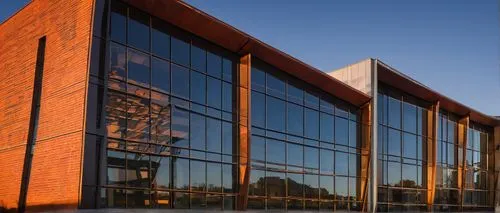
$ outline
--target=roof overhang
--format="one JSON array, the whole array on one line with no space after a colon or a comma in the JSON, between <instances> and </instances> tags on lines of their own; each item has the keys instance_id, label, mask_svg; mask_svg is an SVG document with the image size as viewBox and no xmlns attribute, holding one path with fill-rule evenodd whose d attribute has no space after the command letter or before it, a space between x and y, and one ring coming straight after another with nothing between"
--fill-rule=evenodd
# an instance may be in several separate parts
<instances>
[{"instance_id":1,"label":"roof overhang","mask_svg":"<svg viewBox=\"0 0 500 213\"><path fill-rule=\"evenodd\" d=\"M366 103L370 100L369 96L332 77L321 71L245 33L181 1L171 0L160 1L158 0L124 0L129 4L181 28L228 50L241 55L250 54L271 65L281 70L329 93L336 97L355 105L360 106Z\"/></svg>"},{"instance_id":2,"label":"roof overhang","mask_svg":"<svg viewBox=\"0 0 500 213\"><path fill-rule=\"evenodd\" d=\"M439 101L441 108L460 116L465 116L469 115L471 120L489 126L496 126L500 125L500 120L492 116L486 115L478 111L464 105L431 89L417 81L416 81L377 59L377 73L379 81L396 88L416 97L429 102L434 102Z\"/></svg>"}]
</instances>

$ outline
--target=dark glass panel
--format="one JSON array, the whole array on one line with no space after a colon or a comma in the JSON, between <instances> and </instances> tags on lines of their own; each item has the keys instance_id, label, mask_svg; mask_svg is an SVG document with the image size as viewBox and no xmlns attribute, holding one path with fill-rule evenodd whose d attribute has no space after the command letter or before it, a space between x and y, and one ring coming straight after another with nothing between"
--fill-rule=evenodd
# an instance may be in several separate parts
<instances>
[{"instance_id":1,"label":"dark glass panel","mask_svg":"<svg viewBox=\"0 0 500 213\"><path fill-rule=\"evenodd\" d=\"M150 60L149 56L138 51L133 50L129 48L128 57L128 82L140 85L144 87L149 87L150 79L151 78L150 73Z\"/></svg>"},{"instance_id":2,"label":"dark glass panel","mask_svg":"<svg viewBox=\"0 0 500 213\"><path fill-rule=\"evenodd\" d=\"M189 67L190 63L190 47L189 42L173 37L171 37L171 55L172 61L178 64L185 65L183 66Z\"/></svg>"},{"instance_id":3,"label":"dark glass panel","mask_svg":"<svg viewBox=\"0 0 500 213\"><path fill-rule=\"evenodd\" d=\"M224 206L224 210L234 210L235 202L235 197L233 196L224 196L224 202L223 200L224 204L223 204Z\"/></svg>"},{"instance_id":4,"label":"dark glass panel","mask_svg":"<svg viewBox=\"0 0 500 213\"><path fill-rule=\"evenodd\" d=\"M319 99L317 95L312 93L308 91L306 91L305 94L305 105L312 108L317 109L318 109L319 105Z\"/></svg>"},{"instance_id":5,"label":"dark glass panel","mask_svg":"<svg viewBox=\"0 0 500 213\"><path fill-rule=\"evenodd\" d=\"M152 51L155 55L168 59L170 58L170 37L168 33L166 24L162 21L158 19L154 18L152 20Z\"/></svg>"},{"instance_id":6,"label":"dark glass panel","mask_svg":"<svg viewBox=\"0 0 500 213\"><path fill-rule=\"evenodd\" d=\"M319 165L319 152L318 148L308 147L304 147L304 167L306 170L306 171L314 173L318 173Z\"/></svg>"},{"instance_id":7,"label":"dark glass panel","mask_svg":"<svg viewBox=\"0 0 500 213\"><path fill-rule=\"evenodd\" d=\"M450 120L448 122L448 142L452 143L456 143L457 127L456 123Z\"/></svg>"},{"instance_id":8,"label":"dark glass panel","mask_svg":"<svg viewBox=\"0 0 500 213\"><path fill-rule=\"evenodd\" d=\"M125 157L125 152L116 151L108 150L107 153L107 184L110 185L118 185L125 186L126 180L126 176L125 178L126 173L125 164L126 166Z\"/></svg>"},{"instance_id":9,"label":"dark glass panel","mask_svg":"<svg viewBox=\"0 0 500 213\"><path fill-rule=\"evenodd\" d=\"M322 97L320 101L320 111L325 112L330 114L334 114L335 108L333 99L329 96L326 96L326 95Z\"/></svg>"},{"instance_id":10,"label":"dark glass panel","mask_svg":"<svg viewBox=\"0 0 500 213\"><path fill-rule=\"evenodd\" d=\"M205 141L206 133L206 120L205 116L200 115L193 113L192 113L190 117L190 148L195 149L201 150L205 150L206 145Z\"/></svg>"},{"instance_id":11,"label":"dark glass panel","mask_svg":"<svg viewBox=\"0 0 500 213\"><path fill-rule=\"evenodd\" d=\"M290 84L287 84L287 100L290 102L296 103L302 105L304 101L304 94L303 90L294 85Z\"/></svg>"},{"instance_id":12,"label":"dark glass panel","mask_svg":"<svg viewBox=\"0 0 500 213\"><path fill-rule=\"evenodd\" d=\"M222 96L222 88L221 81L217 79L209 77L207 79L207 105L211 107L213 107L219 109L221 108L222 99L221 94Z\"/></svg>"},{"instance_id":13,"label":"dark glass panel","mask_svg":"<svg viewBox=\"0 0 500 213\"><path fill-rule=\"evenodd\" d=\"M108 75L109 79L112 79L125 80L126 76L125 65L126 67L126 49L124 46L114 43L110 43L110 65Z\"/></svg>"},{"instance_id":14,"label":"dark glass panel","mask_svg":"<svg viewBox=\"0 0 500 213\"><path fill-rule=\"evenodd\" d=\"M273 211L275 210L277 211L284 210L285 206L285 202L284 199L268 199L267 202L267 210Z\"/></svg>"},{"instance_id":15,"label":"dark glass panel","mask_svg":"<svg viewBox=\"0 0 500 213\"><path fill-rule=\"evenodd\" d=\"M268 164L267 165L268 168L272 168L281 169L285 164L286 157L285 154L286 152L285 143L277 140L267 139L266 138L267 144L267 152L266 159Z\"/></svg>"},{"instance_id":16,"label":"dark glass panel","mask_svg":"<svg viewBox=\"0 0 500 213\"><path fill-rule=\"evenodd\" d=\"M312 109L305 108L305 123L304 127L305 133L304 135L309 138L318 139L319 137L319 112L315 110L310 110Z\"/></svg>"},{"instance_id":17,"label":"dark glass panel","mask_svg":"<svg viewBox=\"0 0 500 213\"><path fill-rule=\"evenodd\" d=\"M221 78L222 68L222 60L221 56L215 54L210 52L208 52L207 57L207 72L208 74L217 78Z\"/></svg>"},{"instance_id":18,"label":"dark glass panel","mask_svg":"<svg viewBox=\"0 0 500 213\"><path fill-rule=\"evenodd\" d=\"M233 154L233 127L231 123L227 122L222 122L222 153L227 154Z\"/></svg>"},{"instance_id":19,"label":"dark glass panel","mask_svg":"<svg viewBox=\"0 0 500 213\"><path fill-rule=\"evenodd\" d=\"M403 133L403 157L408 158L417 158L417 140L416 142L417 137L415 135L406 133Z\"/></svg>"},{"instance_id":20,"label":"dark glass panel","mask_svg":"<svg viewBox=\"0 0 500 213\"><path fill-rule=\"evenodd\" d=\"M190 198L189 200L189 195L188 193L174 192L173 195L174 196L173 200L173 204L174 208L179 209L187 209L189 208Z\"/></svg>"},{"instance_id":21,"label":"dark glass panel","mask_svg":"<svg viewBox=\"0 0 500 213\"><path fill-rule=\"evenodd\" d=\"M190 92L191 100L197 103L205 104L206 102L206 76L203 74L196 72L191 72L191 88Z\"/></svg>"},{"instance_id":22,"label":"dark glass panel","mask_svg":"<svg viewBox=\"0 0 500 213\"><path fill-rule=\"evenodd\" d=\"M233 185L233 181L237 181L237 177L234 172L233 167L233 165L229 164L223 164L222 168L223 172L223 178L222 176L223 184L223 189L225 193L230 193L234 192Z\"/></svg>"},{"instance_id":23,"label":"dark glass panel","mask_svg":"<svg viewBox=\"0 0 500 213\"><path fill-rule=\"evenodd\" d=\"M127 182L127 186L132 187L138 187L145 188L150 186L149 179L149 160L150 160L148 155L128 152L126 155L127 159L127 176L126 174Z\"/></svg>"},{"instance_id":24,"label":"dark glass panel","mask_svg":"<svg viewBox=\"0 0 500 213\"><path fill-rule=\"evenodd\" d=\"M149 15L146 14L133 8L129 8L128 36L128 44L139 49L149 51L150 47L150 20Z\"/></svg>"},{"instance_id":25,"label":"dark glass panel","mask_svg":"<svg viewBox=\"0 0 500 213\"><path fill-rule=\"evenodd\" d=\"M335 115L346 118L348 118L349 111L349 107L344 103L340 101L339 100L335 107Z\"/></svg>"},{"instance_id":26,"label":"dark glass panel","mask_svg":"<svg viewBox=\"0 0 500 213\"><path fill-rule=\"evenodd\" d=\"M349 157L348 153L340 152L336 152L335 155L335 174L338 175L348 175L348 163Z\"/></svg>"},{"instance_id":27,"label":"dark glass panel","mask_svg":"<svg viewBox=\"0 0 500 213\"><path fill-rule=\"evenodd\" d=\"M172 94L185 98L189 98L189 90L190 86L189 79L189 70L183 67L173 64L171 64L172 78Z\"/></svg>"},{"instance_id":28,"label":"dark glass panel","mask_svg":"<svg viewBox=\"0 0 500 213\"><path fill-rule=\"evenodd\" d=\"M317 175L313 175L305 174L304 177L304 190L305 198L309 198L318 199L319 193L319 176Z\"/></svg>"},{"instance_id":29,"label":"dark glass panel","mask_svg":"<svg viewBox=\"0 0 500 213\"><path fill-rule=\"evenodd\" d=\"M152 64L152 89L160 91L165 93L169 93L170 91L170 64L166 61L153 57Z\"/></svg>"},{"instance_id":30,"label":"dark glass panel","mask_svg":"<svg viewBox=\"0 0 500 213\"><path fill-rule=\"evenodd\" d=\"M232 86L231 84L224 82L222 82L222 110L229 112L232 112L233 107L233 103Z\"/></svg>"},{"instance_id":31,"label":"dark glass panel","mask_svg":"<svg viewBox=\"0 0 500 213\"><path fill-rule=\"evenodd\" d=\"M447 152L448 159L447 157L448 165L455 168L457 160L456 157L456 151L457 153L456 146L454 144L450 143L448 143L448 149L447 147L448 153Z\"/></svg>"},{"instance_id":32,"label":"dark glass panel","mask_svg":"<svg viewBox=\"0 0 500 213\"><path fill-rule=\"evenodd\" d=\"M267 121L267 128L273 130L283 132L285 131L285 102L279 99L268 96L266 96Z\"/></svg>"},{"instance_id":33,"label":"dark glass panel","mask_svg":"<svg viewBox=\"0 0 500 213\"><path fill-rule=\"evenodd\" d=\"M252 90L260 91L261 92L265 93L266 83L266 76L265 72L255 67L252 67L251 70L251 86Z\"/></svg>"},{"instance_id":34,"label":"dark glass panel","mask_svg":"<svg viewBox=\"0 0 500 213\"><path fill-rule=\"evenodd\" d=\"M388 154L392 155L401 156L401 132L390 128L388 130Z\"/></svg>"},{"instance_id":35,"label":"dark glass panel","mask_svg":"<svg viewBox=\"0 0 500 213\"><path fill-rule=\"evenodd\" d=\"M151 203L150 200L150 193L149 191L137 190L128 190L126 191L127 201L127 208L149 208Z\"/></svg>"},{"instance_id":36,"label":"dark glass panel","mask_svg":"<svg viewBox=\"0 0 500 213\"><path fill-rule=\"evenodd\" d=\"M349 176L360 176L361 163L361 159L360 155L356 154L350 154L349 157Z\"/></svg>"},{"instance_id":37,"label":"dark glass panel","mask_svg":"<svg viewBox=\"0 0 500 213\"><path fill-rule=\"evenodd\" d=\"M193 209L205 209L206 205L206 198L205 194L192 193L190 196L191 199L190 200L191 203L190 208Z\"/></svg>"},{"instance_id":38,"label":"dark glass panel","mask_svg":"<svg viewBox=\"0 0 500 213\"><path fill-rule=\"evenodd\" d=\"M251 141L252 139L251 152L251 160L253 161L257 161L261 163L265 162L265 158L266 148L265 139L261 137L253 136L252 135Z\"/></svg>"},{"instance_id":39,"label":"dark glass panel","mask_svg":"<svg viewBox=\"0 0 500 213\"><path fill-rule=\"evenodd\" d=\"M252 117L251 121L253 126L256 126L264 128L265 126L265 119L266 121L265 112L265 95L257 92L252 91L251 96L251 113Z\"/></svg>"},{"instance_id":40,"label":"dark glass panel","mask_svg":"<svg viewBox=\"0 0 500 213\"><path fill-rule=\"evenodd\" d=\"M404 102L403 103L403 128L404 130L412 133L416 133L417 129L417 107L411 104Z\"/></svg>"},{"instance_id":41,"label":"dark glass panel","mask_svg":"<svg viewBox=\"0 0 500 213\"><path fill-rule=\"evenodd\" d=\"M304 110L302 106L297 105L289 103L287 103L287 132L292 134L301 136L303 135L304 123Z\"/></svg>"},{"instance_id":42,"label":"dark glass panel","mask_svg":"<svg viewBox=\"0 0 500 213\"><path fill-rule=\"evenodd\" d=\"M181 101L178 99L172 99L172 102L174 106L172 116L172 144L176 146L187 147L188 147L189 143L189 112L180 105L177 104L183 104L181 103L175 103Z\"/></svg>"},{"instance_id":43,"label":"dark glass panel","mask_svg":"<svg viewBox=\"0 0 500 213\"><path fill-rule=\"evenodd\" d=\"M170 161L170 157L164 157L155 156L151 157L151 168L152 188L157 189L169 189L170 187L170 168L171 170Z\"/></svg>"},{"instance_id":44,"label":"dark glass panel","mask_svg":"<svg viewBox=\"0 0 500 213\"><path fill-rule=\"evenodd\" d=\"M334 172L334 152L329 150L321 149L320 152L320 170L322 174L333 174Z\"/></svg>"},{"instance_id":45,"label":"dark glass panel","mask_svg":"<svg viewBox=\"0 0 500 213\"><path fill-rule=\"evenodd\" d=\"M222 144L222 124L221 120L211 118L207 118L207 151L215 152L219 153L221 152Z\"/></svg>"},{"instance_id":46,"label":"dark glass panel","mask_svg":"<svg viewBox=\"0 0 500 213\"><path fill-rule=\"evenodd\" d=\"M248 209L259 209L264 210L265 208L265 199L259 198L249 198L248 201Z\"/></svg>"},{"instance_id":47,"label":"dark glass panel","mask_svg":"<svg viewBox=\"0 0 500 213\"><path fill-rule=\"evenodd\" d=\"M154 208L166 209L171 208L170 205L170 192L164 191L154 191L151 198L152 199L153 207Z\"/></svg>"},{"instance_id":48,"label":"dark glass panel","mask_svg":"<svg viewBox=\"0 0 500 213\"><path fill-rule=\"evenodd\" d=\"M267 73L267 94L278 97L284 99L285 97L285 82L277 76L273 75L274 74Z\"/></svg>"},{"instance_id":49,"label":"dark glass panel","mask_svg":"<svg viewBox=\"0 0 500 213\"><path fill-rule=\"evenodd\" d=\"M171 107L170 103L169 96L156 92L152 92L151 95L151 138L152 142L162 144L170 144L170 134L171 136L170 130L171 116L170 118Z\"/></svg>"},{"instance_id":50,"label":"dark glass panel","mask_svg":"<svg viewBox=\"0 0 500 213\"><path fill-rule=\"evenodd\" d=\"M346 147L349 143L349 125L348 120L343 118L337 117L335 117L335 143L337 144L346 145Z\"/></svg>"},{"instance_id":51,"label":"dark glass panel","mask_svg":"<svg viewBox=\"0 0 500 213\"><path fill-rule=\"evenodd\" d=\"M402 164L402 183L403 187L406 187L413 188L417 187L418 178L417 171L417 167L416 165Z\"/></svg>"},{"instance_id":52,"label":"dark glass panel","mask_svg":"<svg viewBox=\"0 0 500 213\"><path fill-rule=\"evenodd\" d=\"M289 173L287 174L288 196L295 197L303 197L303 174Z\"/></svg>"},{"instance_id":53,"label":"dark glass panel","mask_svg":"<svg viewBox=\"0 0 500 213\"><path fill-rule=\"evenodd\" d=\"M348 198L348 178L346 177L336 176L335 179L335 190L336 200L347 200Z\"/></svg>"},{"instance_id":54,"label":"dark glass panel","mask_svg":"<svg viewBox=\"0 0 500 213\"><path fill-rule=\"evenodd\" d=\"M428 135L427 130L427 117L428 112L426 109L422 108L419 107L418 109L417 126L417 134L424 135L422 136L426 136Z\"/></svg>"},{"instance_id":55,"label":"dark glass panel","mask_svg":"<svg viewBox=\"0 0 500 213\"><path fill-rule=\"evenodd\" d=\"M349 200L360 201L364 198L361 198L359 193L360 191L360 185L358 184L356 184L360 182L360 179L358 178L354 178L350 177L349 180Z\"/></svg>"},{"instance_id":56,"label":"dark glass panel","mask_svg":"<svg viewBox=\"0 0 500 213\"><path fill-rule=\"evenodd\" d=\"M193 45L191 47L191 68L201 72L206 72L206 52L205 50Z\"/></svg>"},{"instance_id":57,"label":"dark glass panel","mask_svg":"<svg viewBox=\"0 0 500 213\"><path fill-rule=\"evenodd\" d=\"M276 172L268 172L270 171L266 172L266 183L267 195L270 197L283 197L286 195L285 174L286 173Z\"/></svg>"},{"instance_id":58,"label":"dark glass panel","mask_svg":"<svg viewBox=\"0 0 500 213\"><path fill-rule=\"evenodd\" d=\"M360 127L355 121L349 121L349 146L352 147L360 148L361 146L361 140L360 136L361 132Z\"/></svg>"},{"instance_id":59,"label":"dark glass panel","mask_svg":"<svg viewBox=\"0 0 500 213\"><path fill-rule=\"evenodd\" d=\"M189 160L181 158L174 157L172 158L173 164L173 188L176 189L181 189L188 190L189 188Z\"/></svg>"},{"instance_id":60,"label":"dark glass panel","mask_svg":"<svg viewBox=\"0 0 500 213\"><path fill-rule=\"evenodd\" d=\"M325 200L333 200L334 198L334 177L332 176L320 176L320 188L319 186L320 194L320 199Z\"/></svg>"},{"instance_id":61,"label":"dark glass panel","mask_svg":"<svg viewBox=\"0 0 500 213\"><path fill-rule=\"evenodd\" d=\"M223 205L222 197L219 195L212 195L208 194L206 198L206 209L215 210L222 210L222 203Z\"/></svg>"},{"instance_id":62,"label":"dark glass panel","mask_svg":"<svg viewBox=\"0 0 500 213\"><path fill-rule=\"evenodd\" d=\"M393 98L388 98L388 122L389 126L399 129L401 128L401 103L400 101Z\"/></svg>"},{"instance_id":63,"label":"dark glass panel","mask_svg":"<svg viewBox=\"0 0 500 213\"><path fill-rule=\"evenodd\" d=\"M223 59L223 80L230 82L232 82L233 69L233 63L230 59L224 58Z\"/></svg>"},{"instance_id":64,"label":"dark glass panel","mask_svg":"<svg viewBox=\"0 0 500 213\"><path fill-rule=\"evenodd\" d=\"M378 115L378 122L382 124L387 124L387 96L384 95L380 93L378 93L377 107L378 107L377 111Z\"/></svg>"},{"instance_id":65,"label":"dark glass panel","mask_svg":"<svg viewBox=\"0 0 500 213\"><path fill-rule=\"evenodd\" d=\"M111 9L110 32L110 36L112 40L117 41L122 43L126 43L127 17L127 6L122 3L118 1L114 1L113 0Z\"/></svg>"},{"instance_id":66,"label":"dark glass panel","mask_svg":"<svg viewBox=\"0 0 500 213\"><path fill-rule=\"evenodd\" d=\"M321 141L334 142L334 117L331 115L324 113L320 113L320 139Z\"/></svg>"},{"instance_id":67,"label":"dark glass panel","mask_svg":"<svg viewBox=\"0 0 500 213\"><path fill-rule=\"evenodd\" d=\"M291 200L287 200L287 209L288 211L293 210L303 210L304 207L303 200L299 199L289 199Z\"/></svg>"},{"instance_id":68,"label":"dark glass panel","mask_svg":"<svg viewBox=\"0 0 500 213\"><path fill-rule=\"evenodd\" d=\"M126 131L127 128L126 123L126 97L123 93L116 92L113 90L109 90L107 94L108 94L108 102L106 105L106 116L107 136L110 137L125 139Z\"/></svg>"},{"instance_id":69,"label":"dark glass panel","mask_svg":"<svg viewBox=\"0 0 500 213\"><path fill-rule=\"evenodd\" d=\"M190 163L190 184L191 190L196 191L205 191L206 189L206 162L202 161L191 160Z\"/></svg>"},{"instance_id":70,"label":"dark glass panel","mask_svg":"<svg viewBox=\"0 0 500 213\"><path fill-rule=\"evenodd\" d=\"M149 138L149 127L150 123L149 118L150 100L130 95L127 98L127 139L137 141L148 142ZM136 93L140 93L146 91L147 93L150 91L140 88L136 90ZM129 86L128 89L133 88ZM149 93L147 96L149 97Z\"/></svg>"},{"instance_id":71,"label":"dark glass panel","mask_svg":"<svg viewBox=\"0 0 500 213\"><path fill-rule=\"evenodd\" d=\"M290 143L287 144L288 150L287 154L288 156L287 164L299 167L302 167L303 165L303 146Z\"/></svg>"},{"instance_id":72,"label":"dark glass panel","mask_svg":"<svg viewBox=\"0 0 500 213\"><path fill-rule=\"evenodd\" d=\"M392 162L388 162L388 184L392 186L401 186L401 164L399 163Z\"/></svg>"}]
</instances>

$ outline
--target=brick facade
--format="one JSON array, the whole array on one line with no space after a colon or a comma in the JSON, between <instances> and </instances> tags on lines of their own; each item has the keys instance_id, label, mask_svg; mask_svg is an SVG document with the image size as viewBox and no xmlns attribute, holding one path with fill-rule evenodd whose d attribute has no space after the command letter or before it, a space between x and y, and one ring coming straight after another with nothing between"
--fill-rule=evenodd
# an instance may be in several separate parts
<instances>
[{"instance_id":1,"label":"brick facade","mask_svg":"<svg viewBox=\"0 0 500 213\"><path fill-rule=\"evenodd\" d=\"M0 172L0 207L9 209L17 207L29 125L31 104L38 39L43 36L47 37L43 83L38 131L31 172L27 201L27 209L59 206L76 208L78 204L81 174L81 158L83 138L86 85L88 80L88 55L92 15L93 0L68 0L62 1L34 0L24 8L0 25L0 104Z\"/></svg>"}]
</instances>

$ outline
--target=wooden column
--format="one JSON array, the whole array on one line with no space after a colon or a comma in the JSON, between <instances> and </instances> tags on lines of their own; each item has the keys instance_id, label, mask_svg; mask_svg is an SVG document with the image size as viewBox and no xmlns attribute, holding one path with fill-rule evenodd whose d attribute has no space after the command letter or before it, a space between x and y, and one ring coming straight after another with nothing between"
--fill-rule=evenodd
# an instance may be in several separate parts
<instances>
[{"instance_id":1,"label":"wooden column","mask_svg":"<svg viewBox=\"0 0 500 213\"><path fill-rule=\"evenodd\" d=\"M500 150L496 148L500 146L500 125L495 127L494 128L493 133L489 139L488 143L492 145L488 152L492 154L488 156L489 158L489 169L492 168L492 172L488 172L490 173L489 177L491 177L489 182L491 191L490 194L491 201L489 202L495 207L495 211L500 211L500 180L499 176L500 172Z\"/></svg>"},{"instance_id":2,"label":"wooden column","mask_svg":"<svg viewBox=\"0 0 500 213\"><path fill-rule=\"evenodd\" d=\"M251 54L246 54L240 58L240 61L238 73L238 85L237 89L238 115L239 155L238 174L239 172L238 185L239 191L237 201L236 210L246 210L248 199L248 190L250 178L250 148L251 150L250 131L251 126L250 117L250 102L250 88L251 82L250 78L251 64Z\"/></svg>"},{"instance_id":3,"label":"wooden column","mask_svg":"<svg viewBox=\"0 0 500 213\"><path fill-rule=\"evenodd\" d=\"M459 193L459 202L458 200L461 210L463 206L464 191L466 178L466 173L467 167L466 162L466 158L468 139L468 132L470 119L469 115L467 115L459 120L458 125L458 154L459 158L458 165L458 177L457 177Z\"/></svg>"},{"instance_id":4,"label":"wooden column","mask_svg":"<svg viewBox=\"0 0 500 213\"><path fill-rule=\"evenodd\" d=\"M435 193L436 187L436 177L437 155L437 151L438 129L439 107L439 100L433 105L432 105L427 115L428 117L427 122L428 120L427 127L427 132L431 137L427 139L427 150L426 154L427 165L425 170L426 176L426 181L427 191L426 202L428 210L432 210L432 206L434 202Z\"/></svg>"},{"instance_id":5,"label":"wooden column","mask_svg":"<svg viewBox=\"0 0 500 213\"><path fill-rule=\"evenodd\" d=\"M370 168L371 164L377 163L376 161L377 159L370 160L372 151L371 148L371 126L372 124L371 119L371 115L372 111L371 102L370 102L361 107L361 159L360 176L361 174L360 183L360 196L363 200L362 199L363 205L362 203L363 212L365 212L368 207L368 191L370 175Z\"/></svg>"}]
</instances>

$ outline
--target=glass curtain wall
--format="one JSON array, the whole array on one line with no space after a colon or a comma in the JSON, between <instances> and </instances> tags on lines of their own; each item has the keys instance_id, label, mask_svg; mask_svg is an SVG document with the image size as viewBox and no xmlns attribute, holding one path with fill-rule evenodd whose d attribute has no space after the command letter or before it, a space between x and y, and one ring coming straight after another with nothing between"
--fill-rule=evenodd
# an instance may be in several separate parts
<instances>
[{"instance_id":1,"label":"glass curtain wall","mask_svg":"<svg viewBox=\"0 0 500 213\"><path fill-rule=\"evenodd\" d=\"M362 200L360 182L366 178L361 176L360 153L360 128L358 110L324 93L314 89L308 85L254 58L252 62L251 79L251 113L252 117L251 160L251 168L248 209L307 210L360 210Z\"/></svg>"},{"instance_id":2,"label":"glass curtain wall","mask_svg":"<svg viewBox=\"0 0 500 213\"><path fill-rule=\"evenodd\" d=\"M425 209L425 199L426 187L423 174L426 163L426 152L427 142L430 136L427 132L427 122L428 104L420 101L408 95L399 92L393 89L380 85L378 96L378 162L378 211L401 211L405 210L416 211Z\"/></svg>"},{"instance_id":3,"label":"glass curtain wall","mask_svg":"<svg viewBox=\"0 0 500 213\"><path fill-rule=\"evenodd\" d=\"M237 64L237 57L203 40L175 28L160 20L119 1L111 1L111 7L108 46L108 65L105 95L105 115L107 134L104 180L100 191L102 207L137 208L175 208L234 209L237 175L237 142L235 132L235 100L233 79Z\"/></svg>"}]
</instances>

